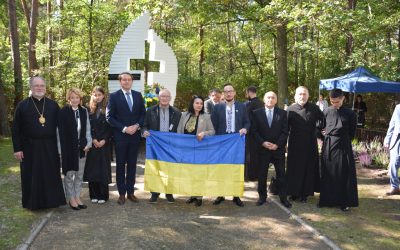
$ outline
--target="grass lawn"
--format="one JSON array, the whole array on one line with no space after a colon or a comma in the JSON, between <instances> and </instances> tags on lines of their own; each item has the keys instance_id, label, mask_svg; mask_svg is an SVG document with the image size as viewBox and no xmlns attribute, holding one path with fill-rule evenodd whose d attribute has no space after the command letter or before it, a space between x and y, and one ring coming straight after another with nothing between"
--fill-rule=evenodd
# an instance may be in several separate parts
<instances>
[{"instance_id":1,"label":"grass lawn","mask_svg":"<svg viewBox=\"0 0 400 250\"><path fill-rule=\"evenodd\" d=\"M33 224L39 220L47 211L33 212L22 208L21 203L20 172L20 167L13 157L12 143L10 138L0 138L0 219L0 249L14 249L24 241L28 236Z\"/></svg>"},{"instance_id":2,"label":"grass lawn","mask_svg":"<svg viewBox=\"0 0 400 250\"><path fill-rule=\"evenodd\" d=\"M337 208L317 208L316 205L318 201L319 193L314 197L310 197L309 202L305 204L294 202L291 210L302 218L308 223L335 242L338 246L344 249L400 249L400 196L387 197L383 194L390 188L388 177L382 177L367 175L364 173L358 173L359 208L351 208L350 212L345 213Z\"/></svg>"}]
</instances>

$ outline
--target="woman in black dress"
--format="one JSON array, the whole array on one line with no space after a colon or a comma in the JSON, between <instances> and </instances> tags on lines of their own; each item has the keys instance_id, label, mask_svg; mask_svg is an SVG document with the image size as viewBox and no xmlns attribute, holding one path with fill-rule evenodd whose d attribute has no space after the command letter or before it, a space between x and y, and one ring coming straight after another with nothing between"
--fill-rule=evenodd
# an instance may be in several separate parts
<instances>
[{"instance_id":1,"label":"woman in black dress","mask_svg":"<svg viewBox=\"0 0 400 250\"><path fill-rule=\"evenodd\" d=\"M108 184L111 183L111 158L109 146L111 131L109 125L106 121L105 113L106 109L106 98L104 88L97 86L93 89L89 106L89 117L91 128L91 133L93 140L93 146L88 153L85 167L84 180L89 182L89 194L92 203L97 203L101 204L106 202L109 198L109 191Z\"/></svg>"}]
</instances>

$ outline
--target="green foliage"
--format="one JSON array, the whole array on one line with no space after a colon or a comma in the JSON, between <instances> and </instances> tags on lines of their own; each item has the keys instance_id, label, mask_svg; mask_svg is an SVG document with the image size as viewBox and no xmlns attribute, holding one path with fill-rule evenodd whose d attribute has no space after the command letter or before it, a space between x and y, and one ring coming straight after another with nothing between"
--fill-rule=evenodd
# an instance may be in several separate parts
<instances>
[{"instance_id":1,"label":"green foliage","mask_svg":"<svg viewBox=\"0 0 400 250\"><path fill-rule=\"evenodd\" d=\"M355 11L348 10L347 1L301 0L246 1L206 0L201 1L169 0L164 1L146 0L130 1L94 0L92 1L64 1L63 9L53 3L52 15L47 16L44 1L40 11L37 42L36 46L40 72L49 82L49 93L61 104L65 103L65 90L71 87L81 87L88 95L94 85L107 86L108 65L114 47L125 28L146 9L152 16L151 26L171 46L177 55L179 74L176 105L181 108L186 106L192 94L207 95L209 89L222 86L226 82L231 82L235 86L239 100L244 100L244 89L250 85L258 86L260 95L269 90L278 91L277 81L276 26L283 23L287 25L289 94L287 98L289 103L293 102L294 89L301 84L309 87L312 101L317 101L319 80L338 76L348 72L358 66L365 66L383 79L400 80L400 61L399 38L400 3L396 1L358 1ZM6 0L0 3L0 63L7 96L11 106L13 97L13 81L12 62L8 32L8 21ZM368 127L385 127L390 117L393 106L396 98L394 95L376 94L366 94L365 101L369 104L367 115ZM20 4L17 8L22 63L24 78L26 83L28 29L26 20ZM354 38L350 55L346 51L346 42L349 37ZM28 90L26 85L23 93L27 96ZM49 34L53 43L49 48ZM54 62L50 65L51 56ZM202 37L199 30L203 30Z\"/></svg>"}]
</instances>

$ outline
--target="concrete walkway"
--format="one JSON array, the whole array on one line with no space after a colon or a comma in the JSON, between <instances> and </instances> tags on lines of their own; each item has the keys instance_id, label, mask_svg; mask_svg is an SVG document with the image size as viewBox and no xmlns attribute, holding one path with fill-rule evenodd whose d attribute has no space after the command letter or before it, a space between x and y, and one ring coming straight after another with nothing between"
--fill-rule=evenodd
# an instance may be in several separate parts
<instances>
[{"instance_id":1,"label":"concrete walkway","mask_svg":"<svg viewBox=\"0 0 400 250\"><path fill-rule=\"evenodd\" d=\"M128 200L124 206L119 206L116 201L118 196L115 183L110 188L110 200L104 204L91 204L89 199L87 185L83 190L83 200L88 206L87 210L74 211L66 206L55 209L48 222L31 245L29 249L158 249L321 249L330 249L327 245L307 230L276 205L271 202L264 206L258 207L254 204L257 200L256 182L250 182L246 183L244 199L245 207L241 208L236 206L229 199L218 206L212 205L213 197L204 197L203 206L197 207L184 203L188 197L176 196L176 203L168 204L162 195L157 204L148 204L149 193L143 190L144 172L143 152L139 158L137 173L135 195L140 199L140 203L133 203Z\"/></svg>"}]
</instances>

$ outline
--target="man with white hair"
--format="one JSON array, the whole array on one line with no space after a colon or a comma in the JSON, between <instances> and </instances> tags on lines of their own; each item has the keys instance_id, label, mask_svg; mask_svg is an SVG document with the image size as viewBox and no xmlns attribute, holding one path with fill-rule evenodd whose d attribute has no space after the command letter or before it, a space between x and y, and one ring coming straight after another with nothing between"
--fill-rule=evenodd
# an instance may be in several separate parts
<instances>
[{"instance_id":1,"label":"man with white hair","mask_svg":"<svg viewBox=\"0 0 400 250\"><path fill-rule=\"evenodd\" d=\"M31 95L19 103L16 109L12 126L12 135L14 151L14 157L20 162L22 197L22 207L32 210L57 207L66 204L60 173L60 161L57 146L57 126L59 107L57 103L49 98L45 97L46 89L46 85L44 79L40 77L32 77L29 82L30 83Z\"/></svg>"},{"instance_id":2,"label":"man with white hair","mask_svg":"<svg viewBox=\"0 0 400 250\"><path fill-rule=\"evenodd\" d=\"M295 103L288 107L287 111L288 115L289 136L288 141L287 172L288 195L291 195L290 199L293 200L300 199L300 202L307 202L307 196L314 195L314 192L319 192L319 182L320 178L319 169L319 160L317 140L317 124L322 124L323 120L323 114L317 105L308 102L309 95L308 88L301 86L296 89L295 98Z\"/></svg>"},{"instance_id":3,"label":"man with white hair","mask_svg":"<svg viewBox=\"0 0 400 250\"><path fill-rule=\"evenodd\" d=\"M255 205L260 206L266 203L267 198L266 183L269 168L269 164L273 163L275 168L280 200L283 205L288 208L292 207L291 203L287 200L285 176L285 155L288 132L287 117L286 111L275 106L277 102L277 97L275 93L270 91L265 94L264 99L265 107L253 111L251 128L258 146L259 161L258 172L258 189L259 199Z\"/></svg>"},{"instance_id":4,"label":"man with white hair","mask_svg":"<svg viewBox=\"0 0 400 250\"><path fill-rule=\"evenodd\" d=\"M176 133L181 116L181 112L176 108L170 105L171 95L170 91L166 89L162 89L159 93L159 104L152 107L147 110L144 122L143 129L143 136L146 137L151 136L149 130L159 131L164 132L169 132ZM156 192L151 192L151 196L149 200L150 203L156 203L160 194ZM165 197L169 203L173 203L175 200L172 194L166 194Z\"/></svg>"}]
</instances>

